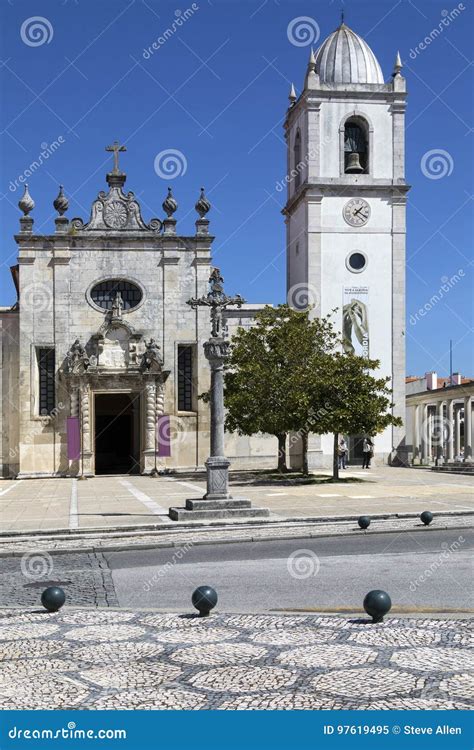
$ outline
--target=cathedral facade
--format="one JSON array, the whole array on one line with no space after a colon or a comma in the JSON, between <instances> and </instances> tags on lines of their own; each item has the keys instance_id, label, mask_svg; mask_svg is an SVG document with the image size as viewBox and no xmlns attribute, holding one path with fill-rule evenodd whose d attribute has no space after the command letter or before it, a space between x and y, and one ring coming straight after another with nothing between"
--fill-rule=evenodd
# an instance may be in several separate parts
<instances>
[{"instance_id":1,"label":"cathedral facade","mask_svg":"<svg viewBox=\"0 0 474 750\"><path fill-rule=\"evenodd\" d=\"M12 268L19 301L11 308L3 308L0 316L2 351L2 474L19 478L127 473L151 474L162 469L202 467L209 453L209 406L197 397L209 389L209 371L202 344L210 335L209 309L193 309L187 301L208 293L212 243L207 216L210 205L202 190L196 205L195 233L191 236L178 235L174 215L178 206L170 190L162 206L167 218L145 221L134 193L124 191L126 176L118 166L119 144L113 144L114 168L106 177L109 191L100 193L92 205L89 221L65 218L69 203L62 189L53 204L57 212L54 234L41 235L34 233L33 202L27 187L20 203L22 214L18 236L18 264ZM246 438L228 434L226 450L234 465L248 465L274 460L276 439L260 437ZM245 306L228 312L228 329L250 324L258 305Z\"/></svg>"},{"instance_id":2,"label":"cathedral facade","mask_svg":"<svg viewBox=\"0 0 474 750\"><path fill-rule=\"evenodd\" d=\"M1 476L33 477L131 473L152 474L161 469L201 469L209 453L209 406L198 396L209 389L210 375L202 344L209 336L209 310L187 304L207 293L210 274L212 237L207 216L210 205L202 190L197 202L194 235L177 234L177 203L170 190L163 204L165 218L145 221L134 193L124 191L126 176L119 167L119 153L125 149L116 143L106 149L113 152L114 167L106 176L108 188L93 201L89 220L67 219L68 201L61 188L54 204L57 215L54 234L36 235L31 214L34 204L27 187L19 205L23 213L17 235L18 263L11 269L19 298L14 306L0 308L2 437ZM405 416L405 216L407 187L404 169L404 127L406 88L398 54L391 80L386 84L379 63L367 43L343 23L311 54L301 95L292 86L285 126L287 142L287 200L284 208L287 236L287 301L296 308L313 304L315 316L334 312L345 350L380 360L380 374L390 378L396 416ZM250 438L227 434L225 451L234 468L275 466L277 443L275 437L259 435ZM404 456L404 427L389 427L375 439L375 457L384 463ZM332 465L332 436L309 436L309 467ZM260 305L246 305L225 311L229 335L239 326L249 326ZM357 460L362 436L349 436L349 460ZM301 465L299 441L290 440L291 466Z\"/></svg>"}]
</instances>

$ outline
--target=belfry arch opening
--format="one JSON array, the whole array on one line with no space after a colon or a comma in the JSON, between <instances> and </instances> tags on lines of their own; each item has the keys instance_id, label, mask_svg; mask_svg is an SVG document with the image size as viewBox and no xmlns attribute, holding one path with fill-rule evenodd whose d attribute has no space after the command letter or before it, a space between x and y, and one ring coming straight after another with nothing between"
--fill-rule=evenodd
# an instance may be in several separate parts
<instances>
[{"instance_id":1,"label":"belfry arch opening","mask_svg":"<svg viewBox=\"0 0 474 750\"><path fill-rule=\"evenodd\" d=\"M344 124L344 173L349 174L369 174L369 132L367 122L359 117L349 117Z\"/></svg>"}]
</instances>

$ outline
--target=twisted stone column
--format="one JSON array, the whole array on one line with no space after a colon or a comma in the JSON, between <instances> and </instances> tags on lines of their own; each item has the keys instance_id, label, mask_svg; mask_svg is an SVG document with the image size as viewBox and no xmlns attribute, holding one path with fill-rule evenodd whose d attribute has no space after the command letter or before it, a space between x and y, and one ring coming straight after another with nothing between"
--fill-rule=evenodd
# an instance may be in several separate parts
<instances>
[{"instance_id":1,"label":"twisted stone column","mask_svg":"<svg viewBox=\"0 0 474 750\"><path fill-rule=\"evenodd\" d=\"M70 417L79 417L79 390L77 387L73 387L70 394Z\"/></svg>"},{"instance_id":2,"label":"twisted stone column","mask_svg":"<svg viewBox=\"0 0 474 750\"><path fill-rule=\"evenodd\" d=\"M146 450L153 451L155 450L156 431L156 384L153 382L148 382L145 387L146 433Z\"/></svg>"}]
</instances>

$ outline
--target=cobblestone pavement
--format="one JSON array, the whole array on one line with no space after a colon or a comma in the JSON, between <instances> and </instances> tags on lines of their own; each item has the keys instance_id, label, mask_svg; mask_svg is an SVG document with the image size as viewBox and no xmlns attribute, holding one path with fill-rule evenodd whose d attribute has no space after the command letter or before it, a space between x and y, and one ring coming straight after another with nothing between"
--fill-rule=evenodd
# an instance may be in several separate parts
<instances>
[{"instance_id":1,"label":"cobblestone pavement","mask_svg":"<svg viewBox=\"0 0 474 750\"><path fill-rule=\"evenodd\" d=\"M216 524L211 527L205 524L191 528L173 526L149 531L127 531L75 533L60 535L51 535L13 536L0 538L0 558L9 555L29 555L35 552L88 551L135 549L142 548L178 547L186 545L284 539L313 538L328 536L363 534L369 535L382 532L418 531L427 534L434 529L465 529L472 528L474 521L473 515L461 515L452 514L444 516L436 516L431 526L425 528L418 517L400 518L374 519L367 531L361 531L355 521L317 521L238 524Z\"/></svg>"},{"instance_id":2,"label":"cobblestone pavement","mask_svg":"<svg viewBox=\"0 0 474 750\"><path fill-rule=\"evenodd\" d=\"M1 560L0 575L0 606L11 605L37 606L40 598L40 593L48 586L56 585L65 587L68 596L77 606L98 607L113 607L119 605L115 592L111 571L101 552L86 553L64 554L54 559L48 554L32 555L28 553L22 558L7 558Z\"/></svg>"},{"instance_id":3,"label":"cobblestone pavement","mask_svg":"<svg viewBox=\"0 0 474 750\"><path fill-rule=\"evenodd\" d=\"M474 654L471 622L464 620L407 619L391 618L377 625L343 617L284 615L212 615L204 620L193 616L114 610L101 611L65 609L56 614L10 609L0 610L0 709L388 709L468 709L474 704Z\"/></svg>"},{"instance_id":4,"label":"cobblestone pavement","mask_svg":"<svg viewBox=\"0 0 474 750\"><path fill-rule=\"evenodd\" d=\"M143 476L125 476L95 477L83 482L73 479L4 480L0 482L0 532L64 529L63 530L128 527L149 525L178 526L167 517L169 506L184 506L186 498L201 497L206 490L203 473L183 476L151 478ZM420 469L407 469L381 466L367 472L357 468L341 472L341 482L329 484L330 472L321 470L317 473L322 483L307 485L298 483L275 481L249 485L245 480L246 472L236 473L230 483L233 495L249 497L257 506L268 507L275 518L324 518L365 513L376 514L419 513L428 507L438 513L474 510L474 499L472 491L472 476L447 476Z\"/></svg>"}]
</instances>

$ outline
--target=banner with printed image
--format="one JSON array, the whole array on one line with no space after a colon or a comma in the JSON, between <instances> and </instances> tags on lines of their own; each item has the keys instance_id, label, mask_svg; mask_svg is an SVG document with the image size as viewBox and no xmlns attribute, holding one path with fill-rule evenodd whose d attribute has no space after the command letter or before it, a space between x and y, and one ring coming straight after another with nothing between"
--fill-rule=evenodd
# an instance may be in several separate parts
<instances>
[{"instance_id":1,"label":"banner with printed image","mask_svg":"<svg viewBox=\"0 0 474 750\"><path fill-rule=\"evenodd\" d=\"M367 286L349 286L343 288L343 305L342 322L343 348L345 353L361 356L369 357L369 317L368 312L369 290Z\"/></svg>"}]
</instances>

